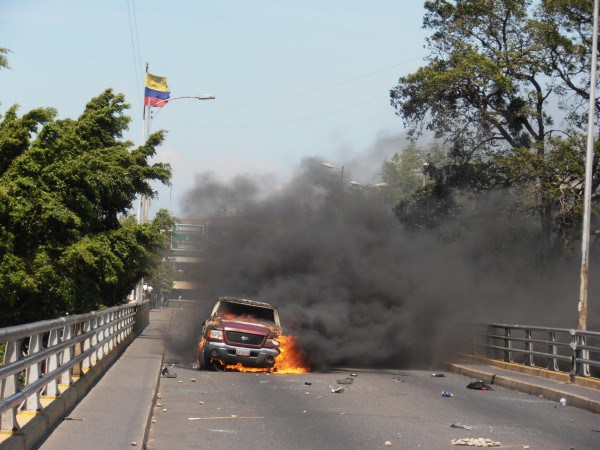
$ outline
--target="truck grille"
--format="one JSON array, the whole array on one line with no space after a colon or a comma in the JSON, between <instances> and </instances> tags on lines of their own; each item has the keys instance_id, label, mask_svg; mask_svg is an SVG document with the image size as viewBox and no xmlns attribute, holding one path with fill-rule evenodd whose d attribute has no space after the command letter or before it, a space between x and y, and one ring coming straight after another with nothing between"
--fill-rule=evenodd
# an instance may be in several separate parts
<instances>
[{"instance_id":1,"label":"truck grille","mask_svg":"<svg viewBox=\"0 0 600 450\"><path fill-rule=\"evenodd\" d=\"M257 346L261 345L263 341L265 336L261 335L231 331L226 331L226 340L233 343L247 345L252 345Z\"/></svg>"}]
</instances>

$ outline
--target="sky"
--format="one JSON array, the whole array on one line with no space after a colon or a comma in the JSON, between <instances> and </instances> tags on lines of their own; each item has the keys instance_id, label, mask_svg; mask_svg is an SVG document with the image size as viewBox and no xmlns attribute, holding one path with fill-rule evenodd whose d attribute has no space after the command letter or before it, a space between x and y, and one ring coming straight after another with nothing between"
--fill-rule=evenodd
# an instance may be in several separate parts
<instances>
[{"instance_id":1,"label":"sky","mask_svg":"<svg viewBox=\"0 0 600 450\"><path fill-rule=\"evenodd\" d=\"M181 217L181 200L194 185L197 175L207 172L226 182L237 175L267 176L282 183L291 178L305 157L317 157L340 168L353 159L364 162L364 172L356 163L352 175L359 183L379 182L372 166L381 166L386 155L377 154L377 158L365 158L382 141L395 143L387 146L388 156L403 149L396 137L404 133L403 123L389 103L389 91L400 77L413 72L424 63L426 31L422 29L423 1L414 0L343 1L231 0L216 2L184 0L166 3L153 0L106 0L99 2L68 0L0 0L0 47L8 48L9 70L0 70L0 115L14 104L19 104L21 114L37 107L55 107L61 117L77 118L89 100L109 87L126 95L132 119L126 138L138 145L142 142L142 109L145 65L148 61L150 73L167 77L172 97L212 93L217 99L204 101L180 99L155 112L151 128L168 130L167 139L158 151L157 160L171 163L173 171L172 187L155 186L160 197L152 202L151 215L158 208L166 208Z\"/></svg>"}]
</instances>

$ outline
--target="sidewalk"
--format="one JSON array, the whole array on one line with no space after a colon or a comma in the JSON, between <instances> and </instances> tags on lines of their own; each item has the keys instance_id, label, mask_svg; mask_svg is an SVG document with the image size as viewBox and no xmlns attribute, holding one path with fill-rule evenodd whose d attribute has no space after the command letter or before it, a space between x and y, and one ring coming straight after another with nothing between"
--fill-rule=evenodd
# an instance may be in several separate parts
<instances>
[{"instance_id":1,"label":"sidewalk","mask_svg":"<svg viewBox=\"0 0 600 450\"><path fill-rule=\"evenodd\" d=\"M171 308L150 310L150 324L129 346L120 357L83 399L54 430L39 448L43 450L86 449L102 450L132 448L142 448L149 419L159 381L161 366L172 312Z\"/></svg>"},{"instance_id":2,"label":"sidewalk","mask_svg":"<svg viewBox=\"0 0 600 450\"><path fill-rule=\"evenodd\" d=\"M571 384L567 373L557 373L545 369L529 367L513 363L506 363L499 361L491 361L476 357L465 356L463 360L446 364L450 371L481 380L489 384L494 384L533 395L541 396L550 400L558 402L562 397L566 400L565 404L600 414L600 381L596 379L584 379L578 377L576 384Z\"/></svg>"}]
</instances>

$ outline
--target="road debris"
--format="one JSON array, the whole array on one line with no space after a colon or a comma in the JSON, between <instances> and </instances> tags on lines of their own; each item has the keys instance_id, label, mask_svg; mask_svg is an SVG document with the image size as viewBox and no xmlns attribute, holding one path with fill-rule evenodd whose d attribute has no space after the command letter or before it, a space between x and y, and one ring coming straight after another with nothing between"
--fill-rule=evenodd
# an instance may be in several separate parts
<instances>
[{"instance_id":1,"label":"road debris","mask_svg":"<svg viewBox=\"0 0 600 450\"><path fill-rule=\"evenodd\" d=\"M445 374L441 373L432 373L431 377L445 377Z\"/></svg>"},{"instance_id":2,"label":"road debris","mask_svg":"<svg viewBox=\"0 0 600 450\"><path fill-rule=\"evenodd\" d=\"M198 404L204 405L204 402L202 401L198 401Z\"/></svg>"},{"instance_id":3,"label":"road debris","mask_svg":"<svg viewBox=\"0 0 600 450\"><path fill-rule=\"evenodd\" d=\"M445 390L441 393L442 397L454 397L454 394L449 391Z\"/></svg>"},{"instance_id":4,"label":"road debris","mask_svg":"<svg viewBox=\"0 0 600 450\"><path fill-rule=\"evenodd\" d=\"M310 392L306 391L308 392L305 392L305 395L310 395Z\"/></svg>"},{"instance_id":5,"label":"road debris","mask_svg":"<svg viewBox=\"0 0 600 450\"><path fill-rule=\"evenodd\" d=\"M306 381L305 380L304 385L312 385L312 382Z\"/></svg>"},{"instance_id":6,"label":"road debris","mask_svg":"<svg viewBox=\"0 0 600 450\"><path fill-rule=\"evenodd\" d=\"M562 406L565 406L567 403L566 399L563 396L559 401Z\"/></svg>"},{"instance_id":7,"label":"road debris","mask_svg":"<svg viewBox=\"0 0 600 450\"><path fill-rule=\"evenodd\" d=\"M466 446L481 447L499 447L501 446L500 442L495 441L485 438L463 438L461 439L453 439L451 442L452 445Z\"/></svg>"},{"instance_id":8,"label":"road debris","mask_svg":"<svg viewBox=\"0 0 600 450\"><path fill-rule=\"evenodd\" d=\"M331 386L330 387L331 393L341 393L345 390L344 389L343 387L335 388Z\"/></svg>"},{"instance_id":9,"label":"road debris","mask_svg":"<svg viewBox=\"0 0 600 450\"><path fill-rule=\"evenodd\" d=\"M350 376L352 377L356 377L359 375L356 373L351 373Z\"/></svg>"},{"instance_id":10,"label":"road debris","mask_svg":"<svg viewBox=\"0 0 600 450\"><path fill-rule=\"evenodd\" d=\"M449 427L454 428L461 429L470 430L473 428L470 426L459 423L453 423L449 425L451 426Z\"/></svg>"},{"instance_id":11,"label":"road debris","mask_svg":"<svg viewBox=\"0 0 600 450\"><path fill-rule=\"evenodd\" d=\"M196 380L197 379L193 378L189 381L194 382L196 382Z\"/></svg>"},{"instance_id":12,"label":"road debris","mask_svg":"<svg viewBox=\"0 0 600 450\"><path fill-rule=\"evenodd\" d=\"M393 377L392 380L393 381L397 383L400 382L404 382L403 378L402 380L396 377Z\"/></svg>"},{"instance_id":13,"label":"road debris","mask_svg":"<svg viewBox=\"0 0 600 450\"><path fill-rule=\"evenodd\" d=\"M392 445L391 441L386 441L384 445L387 447L393 446Z\"/></svg>"},{"instance_id":14,"label":"road debris","mask_svg":"<svg viewBox=\"0 0 600 450\"><path fill-rule=\"evenodd\" d=\"M137 446L137 442L136 441L132 441L131 444L131 446Z\"/></svg>"},{"instance_id":15,"label":"road debris","mask_svg":"<svg viewBox=\"0 0 600 450\"><path fill-rule=\"evenodd\" d=\"M194 417L188 418L189 421L210 420L236 419L264 419L264 417L258 416L242 416L233 415L229 416L225 416L205 417Z\"/></svg>"},{"instance_id":16,"label":"road debris","mask_svg":"<svg viewBox=\"0 0 600 450\"><path fill-rule=\"evenodd\" d=\"M341 384L346 385L352 384L354 380L353 378L342 378L344 379L339 379L337 380L337 384Z\"/></svg>"},{"instance_id":17,"label":"road debris","mask_svg":"<svg viewBox=\"0 0 600 450\"><path fill-rule=\"evenodd\" d=\"M469 383L467 386L468 389L479 390L493 390L491 387L484 382L480 380Z\"/></svg>"},{"instance_id":18,"label":"road debris","mask_svg":"<svg viewBox=\"0 0 600 450\"><path fill-rule=\"evenodd\" d=\"M65 416L64 420L75 421L84 421L87 419L83 418L66 417Z\"/></svg>"}]
</instances>

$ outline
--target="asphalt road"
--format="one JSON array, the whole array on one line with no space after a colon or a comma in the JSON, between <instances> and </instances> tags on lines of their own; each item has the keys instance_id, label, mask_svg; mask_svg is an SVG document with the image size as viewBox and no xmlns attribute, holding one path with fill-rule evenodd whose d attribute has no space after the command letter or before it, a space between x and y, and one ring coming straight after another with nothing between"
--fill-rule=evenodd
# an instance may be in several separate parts
<instances>
[{"instance_id":1,"label":"asphalt road","mask_svg":"<svg viewBox=\"0 0 600 450\"><path fill-rule=\"evenodd\" d=\"M501 448L524 449L600 449L600 416L587 411L497 386L491 391L470 390L465 387L473 379L445 371L445 377L431 377L438 369L404 370L342 371L288 375L201 371L195 369L191 358L197 325L209 310L209 303L174 311L164 361L177 364L169 372L178 374L176 378L162 378L146 447L151 450L201 449L376 449L380 448L417 449L465 448L451 444L452 439L483 438L500 443ZM351 377L353 384L343 385L336 381ZM345 388L342 393L332 393L331 388ZM442 397L443 390L451 392L454 397Z\"/></svg>"},{"instance_id":2,"label":"asphalt road","mask_svg":"<svg viewBox=\"0 0 600 450\"><path fill-rule=\"evenodd\" d=\"M471 379L451 373L442 378L432 378L430 370L356 372L351 385L341 385L336 382L350 375L351 371L294 375L210 372L175 366L170 369L178 378L161 378L160 394L148 438L147 449L175 449L192 448L215 449L259 449L270 448L293 449L366 449L387 448L422 449L462 448L451 444L452 439L471 438L485 438L501 443L501 448L562 449L598 449L600 441L600 417L592 413L496 386L493 391L478 391L465 389ZM331 387L345 387L342 393L331 393ZM455 397L442 397L443 389L452 392Z\"/></svg>"}]
</instances>

